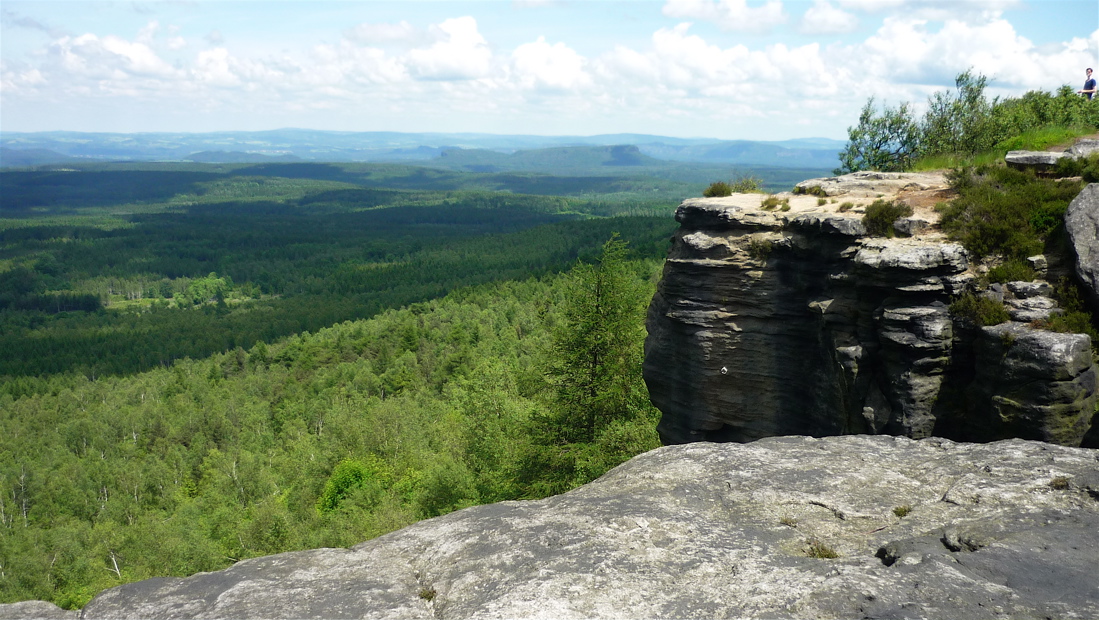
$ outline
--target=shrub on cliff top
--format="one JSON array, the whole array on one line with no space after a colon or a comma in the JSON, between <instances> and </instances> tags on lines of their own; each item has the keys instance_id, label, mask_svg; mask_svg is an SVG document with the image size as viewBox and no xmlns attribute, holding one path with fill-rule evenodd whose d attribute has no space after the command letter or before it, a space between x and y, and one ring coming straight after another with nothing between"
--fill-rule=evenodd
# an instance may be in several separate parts
<instances>
[{"instance_id":1,"label":"shrub on cliff top","mask_svg":"<svg viewBox=\"0 0 1099 620\"><path fill-rule=\"evenodd\" d=\"M703 192L703 197L723 197L730 196L733 192L732 187L727 183L723 181L718 181L710 184Z\"/></svg>"},{"instance_id":2,"label":"shrub on cliff top","mask_svg":"<svg viewBox=\"0 0 1099 620\"><path fill-rule=\"evenodd\" d=\"M953 202L937 207L941 214L941 227L954 239L960 241L977 260L996 253L1007 259L1023 259L1042 251L1047 240L1061 225L1069 203L1082 190L1082 183L1072 180L1054 180L1039 178L1032 172L1015 170L1002 166L982 166L975 168L964 168L953 172L948 177L952 187L960 195Z\"/></svg>"},{"instance_id":3,"label":"shrub on cliff top","mask_svg":"<svg viewBox=\"0 0 1099 620\"><path fill-rule=\"evenodd\" d=\"M951 314L968 319L980 326L988 326L995 325L1009 321L1010 317L1002 303L988 297L978 296L971 293L966 293L953 302L948 309Z\"/></svg>"},{"instance_id":4,"label":"shrub on cliff top","mask_svg":"<svg viewBox=\"0 0 1099 620\"><path fill-rule=\"evenodd\" d=\"M901 218L911 216L913 212L912 208L907 205L884 201L879 199L866 208L862 221L870 235L877 236L893 237L895 233L893 225L895 221Z\"/></svg>"},{"instance_id":5,"label":"shrub on cliff top","mask_svg":"<svg viewBox=\"0 0 1099 620\"><path fill-rule=\"evenodd\" d=\"M734 193L761 193L764 191L763 186L763 179L753 176L745 176L739 178L732 182L731 188Z\"/></svg>"}]
</instances>

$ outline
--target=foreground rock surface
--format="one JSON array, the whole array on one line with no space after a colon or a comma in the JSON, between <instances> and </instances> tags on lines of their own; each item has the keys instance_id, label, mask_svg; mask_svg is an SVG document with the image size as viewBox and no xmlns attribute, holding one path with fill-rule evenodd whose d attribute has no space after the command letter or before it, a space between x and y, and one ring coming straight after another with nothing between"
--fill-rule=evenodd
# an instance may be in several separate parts
<instances>
[{"instance_id":1,"label":"foreground rock surface","mask_svg":"<svg viewBox=\"0 0 1099 620\"><path fill-rule=\"evenodd\" d=\"M83 618L923 618L1099 618L1099 452L1019 440L982 444L959 444L937 439L914 440L884 436L845 436L827 438L775 437L748 444L697 444L665 447L636 458L589 485L547 500L484 505L425 521L352 548L305 551L243 561L226 570L179 579L153 579L108 590L84 607Z\"/></svg>"},{"instance_id":2,"label":"foreground rock surface","mask_svg":"<svg viewBox=\"0 0 1099 620\"><path fill-rule=\"evenodd\" d=\"M928 225L916 228L913 237L869 237L861 220L865 202L835 203L859 192L903 200L942 190L921 175L859 173L804 182L798 186L832 193L850 187L838 200L822 197L769 210L742 197L688 199L681 204L675 216L680 223L648 313L644 373L651 400L663 414L659 430L666 445L696 441L749 441L775 435L893 434L916 438L942 436L965 441L986 441L1016 437L1094 448L1099 436L1093 429L1099 376L1086 335L1049 333L1028 324L1060 311L1053 300L1040 294L1041 284L1020 282L999 291L1015 321L1001 330L982 329L951 315L947 307L977 279L963 248L942 236L934 209L913 207ZM1092 216L1080 228L1097 225Z\"/></svg>"}]
</instances>

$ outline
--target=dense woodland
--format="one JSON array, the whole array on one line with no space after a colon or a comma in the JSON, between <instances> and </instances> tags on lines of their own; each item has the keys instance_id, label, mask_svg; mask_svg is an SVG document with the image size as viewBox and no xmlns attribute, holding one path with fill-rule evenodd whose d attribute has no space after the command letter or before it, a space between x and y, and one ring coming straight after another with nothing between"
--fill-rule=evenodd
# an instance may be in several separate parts
<instances>
[{"instance_id":1,"label":"dense woodland","mask_svg":"<svg viewBox=\"0 0 1099 620\"><path fill-rule=\"evenodd\" d=\"M73 609L104 588L138 579L222 568L241 558L319 546L348 546L415 521L481 502L549 496L587 482L633 455L656 446L655 416L640 376L644 316L673 228L674 199L621 191L623 182L539 178L539 184L571 190L558 197L484 189L481 176L389 166L281 166L119 165L2 171L0 244L0 602L43 598Z\"/></svg>"}]
</instances>

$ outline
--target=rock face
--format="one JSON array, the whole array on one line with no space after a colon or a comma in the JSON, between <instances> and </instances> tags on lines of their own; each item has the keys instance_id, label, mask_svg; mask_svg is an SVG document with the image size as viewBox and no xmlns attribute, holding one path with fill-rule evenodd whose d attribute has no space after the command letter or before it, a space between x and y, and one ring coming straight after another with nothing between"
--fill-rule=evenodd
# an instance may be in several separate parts
<instances>
[{"instance_id":1,"label":"rock face","mask_svg":"<svg viewBox=\"0 0 1099 620\"><path fill-rule=\"evenodd\" d=\"M662 448L635 458L595 482L565 494L540 501L502 503L472 508L419 523L349 549L319 549L242 561L227 570L179 579L153 579L104 591L83 609L82 618L735 618L1095 618L1099 610L1099 462L1096 451L1017 440L986 444L959 444L937 439L917 441L894 437L849 436L825 438L781 437L744 445L700 443Z\"/></svg>"},{"instance_id":2,"label":"rock face","mask_svg":"<svg viewBox=\"0 0 1099 620\"><path fill-rule=\"evenodd\" d=\"M1076 275L1087 290L1093 307L1099 311L1099 184L1091 183L1073 201L1066 212L1065 223L1070 243L1076 256Z\"/></svg>"},{"instance_id":3,"label":"rock face","mask_svg":"<svg viewBox=\"0 0 1099 620\"><path fill-rule=\"evenodd\" d=\"M1037 331L1018 321L1002 330L982 329L952 319L947 307L973 278L964 250L929 228L912 238L867 238L857 209L840 213L834 204L795 205L788 211L767 211L730 198L685 200L675 215L681 226L674 237L661 282L649 309L644 371L652 402L664 413L659 429L665 444L705 441L750 441L773 435L891 434L919 438L935 435L960 440L992 440L1018 436L1080 446L1095 413L1097 375L1086 337ZM1006 292L1019 321L1031 321L1059 310L1025 283L1017 283L1018 294ZM1013 381L1027 381L1025 389Z\"/></svg>"}]
</instances>

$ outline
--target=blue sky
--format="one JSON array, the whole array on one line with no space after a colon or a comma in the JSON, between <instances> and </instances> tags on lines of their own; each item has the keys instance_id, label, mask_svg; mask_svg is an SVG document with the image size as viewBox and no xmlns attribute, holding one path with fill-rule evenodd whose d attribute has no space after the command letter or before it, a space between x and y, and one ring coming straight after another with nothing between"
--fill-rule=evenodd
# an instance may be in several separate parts
<instances>
[{"instance_id":1,"label":"blue sky","mask_svg":"<svg viewBox=\"0 0 1099 620\"><path fill-rule=\"evenodd\" d=\"M121 2L93 0L4 0L0 8L0 131L71 130L113 132L255 130L289 127L355 131L421 131L589 135L624 132L733 139L843 138L868 96L892 104L909 100L919 108L932 92L953 86L954 75L970 67L991 78L990 95L1015 96L1032 89L1054 90L1065 83L1080 89L1085 67L1099 65L1099 5L1093 0L627 0L362 1L180 0Z\"/></svg>"}]
</instances>

